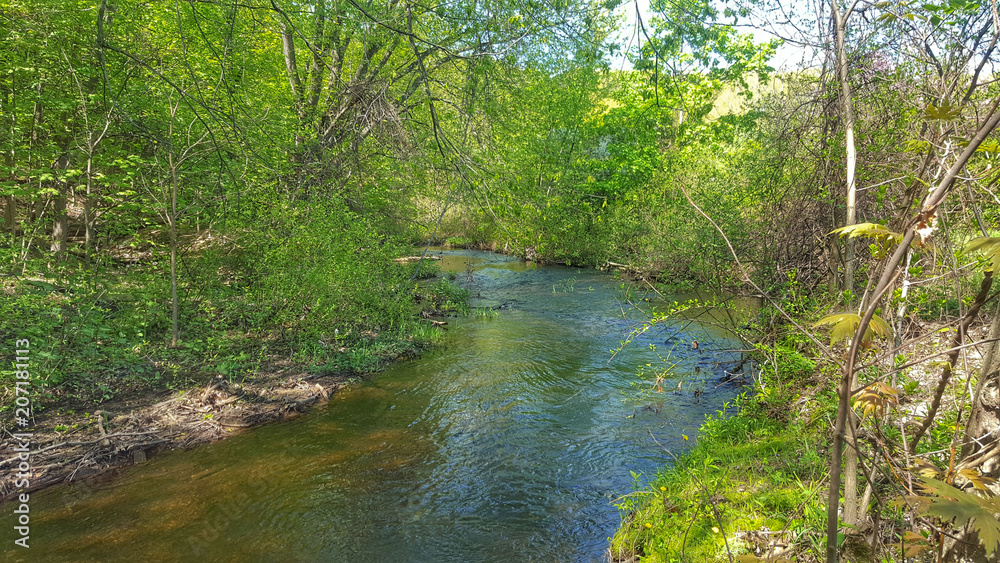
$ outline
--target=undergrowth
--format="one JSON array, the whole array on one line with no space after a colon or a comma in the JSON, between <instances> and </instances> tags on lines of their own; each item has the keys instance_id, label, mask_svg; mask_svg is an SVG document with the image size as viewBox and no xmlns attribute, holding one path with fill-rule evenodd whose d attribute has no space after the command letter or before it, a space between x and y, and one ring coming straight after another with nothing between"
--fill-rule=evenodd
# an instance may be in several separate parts
<instances>
[{"instance_id":1,"label":"undergrowth","mask_svg":"<svg viewBox=\"0 0 1000 563\"><path fill-rule=\"evenodd\" d=\"M415 354L440 339L442 330L417 314L428 305L437 313L468 314L468 292L444 280L429 282L410 281L415 265L394 263L392 258L408 251L406 247L379 237L362 226L319 222L297 233L292 244L273 245L269 255L245 255L239 249L265 237L259 233L235 234L229 238L243 242L210 246L184 260L179 289L181 338L177 346L170 346L170 285L164 270L167 250L154 240L139 243L133 252L140 258L120 262L106 257L89 265L82 256L72 255L64 263L30 259L3 283L0 313L5 320L0 332L3 342L29 339L32 386L40 408L58 398L100 403L131 389L179 389L220 377L237 383L277 363L291 362L313 372L363 373L379 370L390 360ZM0 372L1 388L11 390L14 373L10 366ZM332 243L321 231L334 228L345 233Z\"/></svg>"}]
</instances>

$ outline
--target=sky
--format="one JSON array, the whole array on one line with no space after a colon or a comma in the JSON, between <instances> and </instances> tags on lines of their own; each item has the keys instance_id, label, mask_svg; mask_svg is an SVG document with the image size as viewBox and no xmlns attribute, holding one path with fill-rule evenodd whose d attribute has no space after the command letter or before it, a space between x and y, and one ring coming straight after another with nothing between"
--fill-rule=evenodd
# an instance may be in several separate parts
<instances>
[{"instance_id":1,"label":"sky","mask_svg":"<svg viewBox=\"0 0 1000 563\"><path fill-rule=\"evenodd\" d=\"M640 41L641 32L636 24L636 4L638 6L644 21L648 27L648 21L652 14L649 8L649 0L626 0L618 9L618 13L624 14L625 18L619 31L619 38L626 48L634 49ZM790 70L800 67L803 54L803 49L789 45L783 45L778 51L775 57L771 62L771 66L778 70ZM631 66L623 55L613 59L612 69L631 69ZM756 41L763 42L773 38L772 34L762 30L753 30Z\"/></svg>"}]
</instances>

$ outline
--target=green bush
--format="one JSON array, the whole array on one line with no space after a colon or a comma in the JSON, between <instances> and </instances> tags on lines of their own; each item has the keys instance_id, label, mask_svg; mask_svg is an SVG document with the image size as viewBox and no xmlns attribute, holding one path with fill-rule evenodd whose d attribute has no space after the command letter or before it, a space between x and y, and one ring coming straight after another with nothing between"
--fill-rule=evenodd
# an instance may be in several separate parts
<instances>
[{"instance_id":1,"label":"green bush","mask_svg":"<svg viewBox=\"0 0 1000 563\"><path fill-rule=\"evenodd\" d=\"M318 205L314 202L307 208L289 206L273 209L262 219L269 228L242 232L238 247L255 250L246 253L237 276L249 286L225 314L239 318L255 330L278 330L297 340L310 340L332 335L335 329L344 334L351 328L379 332L398 328L412 317L412 298L407 281L407 268L391 261L404 250L398 243L380 234L362 217L333 202Z\"/></svg>"}]
</instances>

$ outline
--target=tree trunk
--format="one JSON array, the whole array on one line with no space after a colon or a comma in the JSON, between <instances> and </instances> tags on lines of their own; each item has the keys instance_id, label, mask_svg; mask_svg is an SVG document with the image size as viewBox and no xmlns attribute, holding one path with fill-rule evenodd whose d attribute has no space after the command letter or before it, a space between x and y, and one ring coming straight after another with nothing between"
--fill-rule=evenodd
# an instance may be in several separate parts
<instances>
[{"instance_id":1,"label":"tree trunk","mask_svg":"<svg viewBox=\"0 0 1000 563\"><path fill-rule=\"evenodd\" d=\"M53 228L52 233L52 240L50 248L51 252L55 254L57 259L62 260L65 254L67 239L68 222L67 211L67 196L66 192L68 188L64 187L59 193L54 202Z\"/></svg>"},{"instance_id":2,"label":"tree trunk","mask_svg":"<svg viewBox=\"0 0 1000 563\"><path fill-rule=\"evenodd\" d=\"M847 414L850 419L845 428L845 439L848 445L844 450L844 500L843 519L844 523L850 526L855 526L859 519L858 486L858 452L855 448L857 441L855 429L857 424L853 410L849 408ZM849 388L854 389L858 387L857 374L853 373Z\"/></svg>"},{"instance_id":3,"label":"tree trunk","mask_svg":"<svg viewBox=\"0 0 1000 563\"><path fill-rule=\"evenodd\" d=\"M103 130L95 139L95 132L90 129L89 119L87 123L87 142L86 146L87 156L85 193L83 215L85 243L85 254L89 260L95 240L95 209L96 203L95 198L97 190L94 185L94 158L97 147L103 140L111 124L110 113L105 115L105 122Z\"/></svg>"},{"instance_id":4,"label":"tree trunk","mask_svg":"<svg viewBox=\"0 0 1000 563\"><path fill-rule=\"evenodd\" d=\"M845 133L846 163L846 213L845 226L856 225L856 185L855 181L857 157L854 136L854 116L846 44L846 25L853 6L845 13L841 13L837 0L832 0L831 3L836 39L837 76L841 90L841 103ZM854 240L850 237L845 238L845 258L844 289L853 295L854 283L855 263Z\"/></svg>"},{"instance_id":5,"label":"tree trunk","mask_svg":"<svg viewBox=\"0 0 1000 563\"><path fill-rule=\"evenodd\" d=\"M988 339L990 340L973 397L969 420L966 427L962 453L963 460L967 460L972 456L990 448L998 442L997 430L1000 429L1000 344L997 340L1000 336L1000 309L994 314Z\"/></svg>"},{"instance_id":6,"label":"tree trunk","mask_svg":"<svg viewBox=\"0 0 1000 563\"><path fill-rule=\"evenodd\" d=\"M86 195L85 194L83 216L85 232L85 255L89 258L91 253L94 239L94 226L93 209L94 203L92 197L92 179L91 175L92 155L88 160Z\"/></svg>"},{"instance_id":7,"label":"tree trunk","mask_svg":"<svg viewBox=\"0 0 1000 563\"><path fill-rule=\"evenodd\" d=\"M172 147L167 156L171 174L171 195L170 208L168 216L171 243L170 264L172 316L172 333L171 346L177 346L179 339L179 301L177 287L177 245L178 241L177 230L177 208L178 178L177 167L174 162ZM171 138L172 136L172 123L171 125Z\"/></svg>"},{"instance_id":8,"label":"tree trunk","mask_svg":"<svg viewBox=\"0 0 1000 563\"><path fill-rule=\"evenodd\" d=\"M9 195L3 198L5 203L4 224L4 229L13 234L17 232L16 217L17 200L14 195ZM13 173L15 158L13 148L10 151L5 153L5 164L10 171L10 179L14 179L15 174Z\"/></svg>"},{"instance_id":9,"label":"tree trunk","mask_svg":"<svg viewBox=\"0 0 1000 563\"><path fill-rule=\"evenodd\" d=\"M54 183L58 192L54 202L52 241L50 250L55 254L57 259L62 261L65 257L68 229L68 222L67 209L68 197L72 190L70 183L65 181L61 173L70 167L70 160L69 151L67 147L63 152L53 163L51 167L56 177ZM67 139L65 145L70 144Z\"/></svg>"},{"instance_id":10,"label":"tree trunk","mask_svg":"<svg viewBox=\"0 0 1000 563\"><path fill-rule=\"evenodd\" d=\"M846 25L852 9L842 14L837 0L831 0L831 12L834 18L834 26L836 46L837 75L841 91L841 103L845 133L846 161L846 211L845 226L856 225L856 190L855 177L857 156L854 138L854 117L846 45ZM852 526L856 524L858 519L857 479L858 453L852 446L845 449L844 488L844 506L843 519L845 523ZM852 237L846 237L845 248L844 288L847 293L849 306L853 304L854 275L855 263L854 242ZM852 424L846 426L846 438L851 445L856 443ZM856 375L852 374L850 388L856 388ZM853 412L848 412L847 416L853 416Z\"/></svg>"},{"instance_id":11,"label":"tree trunk","mask_svg":"<svg viewBox=\"0 0 1000 563\"><path fill-rule=\"evenodd\" d=\"M16 220L16 209L17 205L15 196L10 195L5 198L5 216L4 214L5 227L11 234L16 233L17 229Z\"/></svg>"},{"instance_id":12,"label":"tree trunk","mask_svg":"<svg viewBox=\"0 0 1000 563\"><path fill-rule=\"evenodd\" d=\"M174 133L174 126L180 104L180 100L170 107L170 119L168 131L170 140L167 153L170 181L169 205L166 210L170 233L170 272L171 294L171 346L176 347L179 341L179 300L177 288L177 245L178 241L177 230L177 202L179 186L178 169L184 157L175 158Z\"/></svg>"}]
</instances>

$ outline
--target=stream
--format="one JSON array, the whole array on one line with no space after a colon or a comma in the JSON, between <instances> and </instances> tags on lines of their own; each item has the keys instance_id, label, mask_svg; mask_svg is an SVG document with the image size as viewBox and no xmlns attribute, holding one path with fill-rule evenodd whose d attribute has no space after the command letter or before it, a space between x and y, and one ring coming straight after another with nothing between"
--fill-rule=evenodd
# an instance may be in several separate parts
<instances>
[{"instance_id":1,"label":"stream","mask_svg":"<svg viewBox=\"0 0 1000 563\"><path fill-rule=\"evenodd\" d=\"M499 307L499 314L448 318L446 342L420 358L396 364L377 376L337 392L326 406L291 421L269 425L205 447L162 455L129 470L112 484L57 487L31 495L31 551L2 545L0 559L16 561L272 561L425 562L601 561L621 516L612 501L647 482L670 458L665 448L678 455L691 445L706 413L713 413L740 391L724 379L739 357L739 342L714 324L675 320L656 326L612 358L611 351L645 316L622 301L621 281L607 273L556 266L534 267L507 257L483 252L438 251L441 268L472 292L472 306ZM672 363L673 368L657 393L651 373Z\"/></svg>"}]
</instances>

